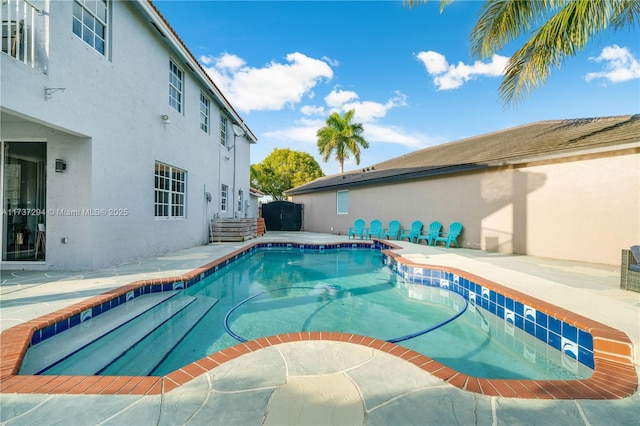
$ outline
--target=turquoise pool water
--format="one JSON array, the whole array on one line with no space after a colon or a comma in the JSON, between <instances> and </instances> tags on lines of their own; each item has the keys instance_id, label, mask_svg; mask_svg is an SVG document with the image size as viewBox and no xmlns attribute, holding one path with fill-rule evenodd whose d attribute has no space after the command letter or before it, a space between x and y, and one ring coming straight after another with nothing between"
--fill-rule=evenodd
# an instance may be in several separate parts
<instances>
[{"instance_id":1,"label":"turquoise pool water","mask_svg":"<svg viewBox=\"0 0 640 426\"><path fill-rule=\"evenodd\" d=\"M408 283L384 265L380 251L369 249L343 249L314 252L286 249L266 249L256 251L211 275L204 280L137 316L93 343L37 372L41 374L164 375L198 359L245 340L276 334L299 331L341 331L389 340L411 335L417 336L397 343L426 355L470 376L513 379L577 379L589 377L593 371L471 302L468 308L460 295L441 288ZM419 333L444 322L457 315L461 316L426 334ZM63 342L65 332L50 339Z\"/></svg>"}]
</instances>

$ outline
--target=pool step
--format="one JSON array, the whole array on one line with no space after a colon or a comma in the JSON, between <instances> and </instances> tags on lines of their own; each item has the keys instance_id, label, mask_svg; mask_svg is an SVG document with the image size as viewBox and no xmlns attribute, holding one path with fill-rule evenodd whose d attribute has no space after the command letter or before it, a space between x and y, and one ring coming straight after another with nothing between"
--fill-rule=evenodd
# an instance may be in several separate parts
<instances>
[{"instance_id":1,"label":"pool step","mask_svg":"<svg viewBox=\"0 0 640 426\"><path fill-rule=\"evenodd\" d=\"M178 295L156 306L95 341L90 345L79 350L60 362L43 371L42 374L75 375L95 375L154 330L196 300L193 296Z\"/></svg>"},{"instance_id":2,"label":"pool step","mask_svg":"<svg viewBox=\"0 0 640 426\"><path fill-rule=\"evenodd\" d=\"M98 339L124 324L141 315L170 298L175 296L178 292L171 292L153 293L140 296L104 313L39 343L28 350L22 362L19 374L35 374L50 366L57 361L65 358L92 342Z\"/></svg>"},{"instance_id":3,"label":"pool step","mask_svg":"<svg viewBox=\"0 0 640 426\"><path fill-rule=\"evenodd\" d=\"M199 295L196 300L191 303L188 308L175 315L170 324L165 324L157 329L140 341L136 345L104 369L100 374L105 375L149 375L215 305L219 299Z\"/></svg>"}]
</instances>

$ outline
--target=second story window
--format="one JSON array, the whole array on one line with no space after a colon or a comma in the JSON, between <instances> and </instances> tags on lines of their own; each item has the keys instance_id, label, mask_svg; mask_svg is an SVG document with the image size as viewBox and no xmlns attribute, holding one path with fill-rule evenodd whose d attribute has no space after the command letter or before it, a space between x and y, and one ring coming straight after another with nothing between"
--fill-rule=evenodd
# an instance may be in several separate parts
<instances>
[{"instance_id":1,"label":"second story window","mask_svg":"<svg viewBox=\"0 0 640 426\"><path fill-rule=\"evenodd\" d=\"M107 0L75 0L73 4L73 33L82 39L100 53L104 55L106 47L107 27L107 17L108 13Z\"/></svg>"},{"instance_id":2,"label":"second story window","mask_svg":"<svg viewBox=\"0 0 640 426\"><path fill-rule=\"evenodd\" d=\"M169 99L169 105L179 112L182 112L183 81L183 73L173 61L170 61L170 70Z\"/></svg>"},{"instance_id":3,"label":"second story window","mask_svg":"<svg viewBox=\"0 0 640 426\"><path fill-rule=\"evenodd\" d=\"M210 102L208 98L202 93L200 95L200 127L203 132L209 133Z\"/></svg>"},{"instance_id":4,"label":"second story window","mask_svg":"<svg viewBox=\"0 0 640 426\"><path fill-rule=\"evenodd\" d=\"M220 117L220 144L226 147L227 145L226 141L227 139L227 134L226 136L227 130L227 119L225 115L221 112Z\"/></svg>"}]
</instances>

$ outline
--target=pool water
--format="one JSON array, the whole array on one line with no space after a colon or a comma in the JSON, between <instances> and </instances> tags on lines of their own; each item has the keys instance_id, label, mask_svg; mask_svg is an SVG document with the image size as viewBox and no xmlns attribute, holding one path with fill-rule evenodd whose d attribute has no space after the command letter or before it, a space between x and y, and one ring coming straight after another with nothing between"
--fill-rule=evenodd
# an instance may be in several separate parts
<instances>
[{"instance_id":1,"label":"pool water","mask_svg":"<svg viewBox=\"0 0 640 426\"><path fill-rule=\"evenodd\" d=\"M153 375L160 377L208 355L243 341L271 335L300 331L334 331L365 335L386 340L417 336L397 343L423 354L469 376L510 379L578 379L590 377L592 370L483 309L465 301L460 295L440 288L408 283L383 264L381 252L371 249L342 249L313 252L290 249L264 249L244 257L145 313L128 322L102 338L38 373L47 374ZM113 349L137 333L143 334L142 339L135 338L131 347ZM146 333L139 331L148 323L162 324ZM446 322L459 314L455 319L425 334L421 331ZM65 332L53 337L63 344ZM104 356L108 348L118 355Z\"/></svg>"}]
</instances>

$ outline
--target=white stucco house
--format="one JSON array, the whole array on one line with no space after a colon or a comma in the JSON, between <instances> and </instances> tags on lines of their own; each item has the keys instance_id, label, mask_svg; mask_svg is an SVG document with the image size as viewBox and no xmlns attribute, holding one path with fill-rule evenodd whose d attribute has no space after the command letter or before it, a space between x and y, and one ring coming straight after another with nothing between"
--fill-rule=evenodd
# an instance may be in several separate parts
<instances>
[{"instance_id":1,"label":"white stucco house","mask_svg":"<svg viewBox=\"0 0 640 426\"><path fill-rule=\"evenodd\" d=\"M95 0L53 1L47 0L6 0L1 3L2 49L0 56L0 119L2 222L0 229L3 269L95 269L134 258L207 243L211 217L249 217L258 213L251 207L249 176L250 146L258 140L153 4L146 0L125 1Z\"/></svg>"}]
</instances>

